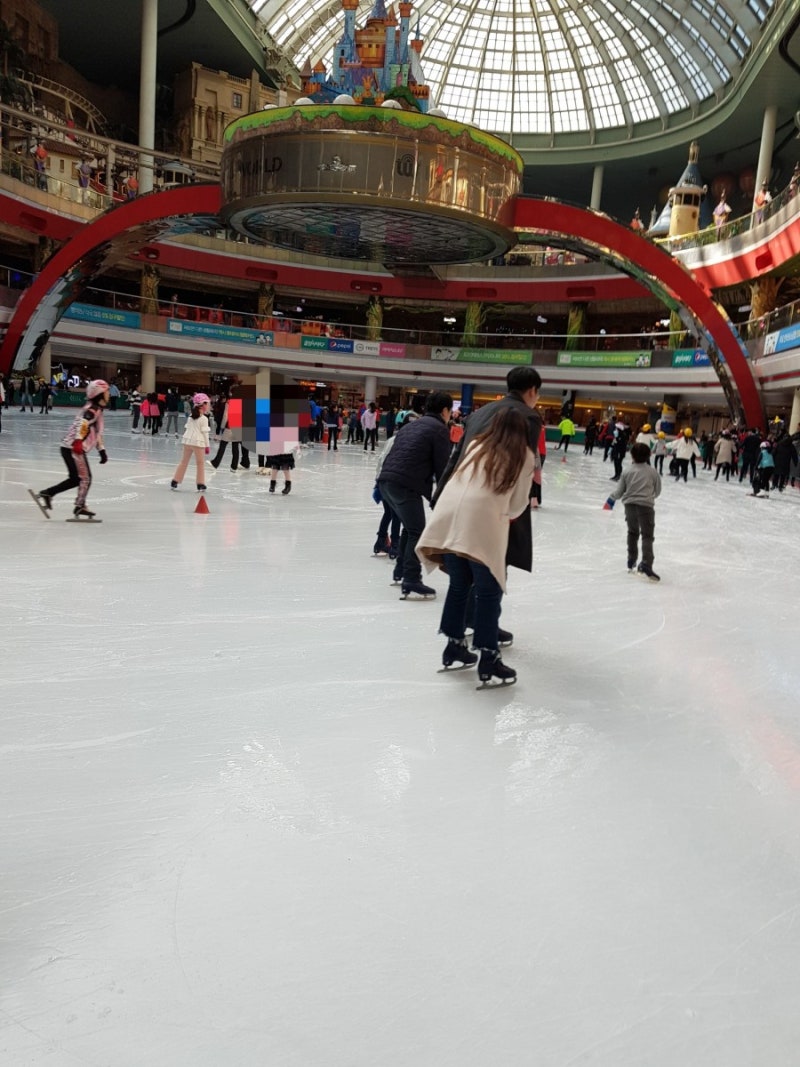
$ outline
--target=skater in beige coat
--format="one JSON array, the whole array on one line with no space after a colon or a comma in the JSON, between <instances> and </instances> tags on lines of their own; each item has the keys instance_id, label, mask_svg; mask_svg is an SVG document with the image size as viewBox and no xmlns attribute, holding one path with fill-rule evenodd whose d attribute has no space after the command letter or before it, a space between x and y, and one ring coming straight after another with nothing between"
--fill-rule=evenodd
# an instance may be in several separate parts
<instances>
[{"instance_id":1,"label":"skater in beige coat","mask_svg":"<svg viewBox=\"0 0 800 1067\"><path fill-rule=\"evenodd\" d=\"M473 645L481 654L479 673L482 682L497 679L505 683L516 680L516 673L503 665L499 655L498 628L502 598L506 585L506 558L510 522L528 508L534 460L526 417L514 408L499 409L486 430L474 437L441 493L415 550L428 571L439 565L446 570L450 582L439 629L449 640L442 659L445 669L457 662L464 667L473 665L478 658L467 650L464 637L467 601L472 584L475 588L475 617Z\"/></svg>"}]
</instances>

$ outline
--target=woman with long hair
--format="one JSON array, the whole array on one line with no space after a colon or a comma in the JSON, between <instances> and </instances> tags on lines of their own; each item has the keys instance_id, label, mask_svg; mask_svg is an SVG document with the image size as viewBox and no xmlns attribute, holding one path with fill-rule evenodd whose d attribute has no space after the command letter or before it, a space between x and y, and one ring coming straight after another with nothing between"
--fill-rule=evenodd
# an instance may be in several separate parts
<instances>
[{"instance_id":1,"label":"woman with long hair","mask_svg":"<svg viewBox=\"0 0 800 1067\"><path fill-rule=\"evenodd\" d=\"M201 492L206 491L204 466L206 455L210 453L209 440L209 421L207 416L210 408L210 400L207 394L199 392L192 397L192 410L182 437L183 454L171 481L171 488L176 491L183 479L190 461L194 457L196 465L197 490Z\"/></svg>"},{"instance_id":2,"label":"woman with long hair","mask_svg":"<svg viewBox=\"0 0 800 1067\"><path fill-rule=\"evenodd\" d=\"M478 670L481 683L506 684L516 682L516 672L503 664L499 653L498 626L506 580L506 557L510 522L527 509L535 459L530 447L528 419L513 407L499 410L485 431L475 436L441 493L416 548L427 570L442 566L450 579L439 630L448 640L441 659L446 670L458 662L463 667L473 666L479 658L467 648L465 637L466 610L471 586L475 587L475 613L473 646L480 654Z\"/></svg>"}]
</instances>

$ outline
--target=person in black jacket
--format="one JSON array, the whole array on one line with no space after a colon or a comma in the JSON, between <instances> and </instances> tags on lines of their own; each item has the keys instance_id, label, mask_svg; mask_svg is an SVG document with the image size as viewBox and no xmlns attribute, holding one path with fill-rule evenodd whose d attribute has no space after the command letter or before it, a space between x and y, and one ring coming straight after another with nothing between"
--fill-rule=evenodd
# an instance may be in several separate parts
<instances>
[{"instance_id":1,"label":"person in black jacket","mask_svg":"<svg viewBox=\"0 0 800 1067\"><path fill-rule=\"evenodd\" d=\"M741 453L739 483L743 481L746 476L751 483L760 458L761 435L758 428L752 427L741 445Z\"/></svg>"},{"instance_id":2,"label":"person in black jacket","mask_svg":"<svg viewBox=\"0 0 800 1067\"><path fill-rule=\"evenodd\" d=\"M467 419L460 449L455 451L437 487L437 494L444 485L474 436L486 429L497 411L509 407L514 407L527 417L530 434L530 447L537 455L540 435L543 423L540 413L536 410L542 381L538 371L532 367L515 367L506 375L508 394L499 400L485 405L472 413ZM526 512L511 522L506 560L507 565L528 571L532 571L532 531L530 513Z\"/></svg>"},{"instance_id":3,"label":"person in black jacket","mask_svg":"<svg viewBox=\"0 0 800 1067\"><path fill-rule=\"evenodd\" d=\"M394 580L400 579L403 599L411 595L426 597L435 597L435 590L423 584L421 564L414 550L425 526L425 499L431 500L434 480L438 483L447 465L451 447L448 425L453 405L452 397L446 392L433 392L428 396L423 417L407 424L397 436L382 465L378 485L381 496L402 522L402 530Z\"/></svg>"}]
</instances>

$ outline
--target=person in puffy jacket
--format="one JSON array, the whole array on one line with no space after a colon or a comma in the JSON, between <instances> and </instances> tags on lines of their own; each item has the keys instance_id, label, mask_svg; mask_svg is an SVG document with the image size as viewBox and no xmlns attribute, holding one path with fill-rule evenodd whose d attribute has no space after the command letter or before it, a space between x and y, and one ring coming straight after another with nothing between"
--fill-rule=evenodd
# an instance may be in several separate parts
<instances>
[{"instance_id":1,"label":"person in puffy jacket","mask_svg":"<svg viewBox=\"0 0 800 1067\"><path fill-rule=\"evenodd\" d=\"M451 448L448 426L453 405L451 394L436 391L428 395L424 416L408 424L396 436L391 450L384 458L378 483L379 493L402 523L402 532L393 580L402 582L403 596L412 591L421 595L433 595L435 591L421 584L422 568L416 553L416 546L425 526L425 500L431 501L434 483L440 479L447 464Z\"/></svg>"}]
</instances>

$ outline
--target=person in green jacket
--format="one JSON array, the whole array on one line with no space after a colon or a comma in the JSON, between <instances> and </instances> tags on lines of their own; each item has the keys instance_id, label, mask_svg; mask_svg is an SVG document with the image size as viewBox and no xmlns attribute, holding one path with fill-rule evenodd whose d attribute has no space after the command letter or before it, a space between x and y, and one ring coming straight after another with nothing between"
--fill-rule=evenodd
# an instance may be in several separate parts
<instances>
[{"instance_id":1,"label":"person in green jacket","mask_svg":"<svg viewBox=\"0 0 800 1067\"><path fill-rule=\"evenodd\" d=\"M558 445L555 447L558 451L564 445L564 452L567 452L570 442L575 433L575 426L573 421L568 417L564 417L559 424L558 429L561 435Z\"/></svg>"}]
</instances>

